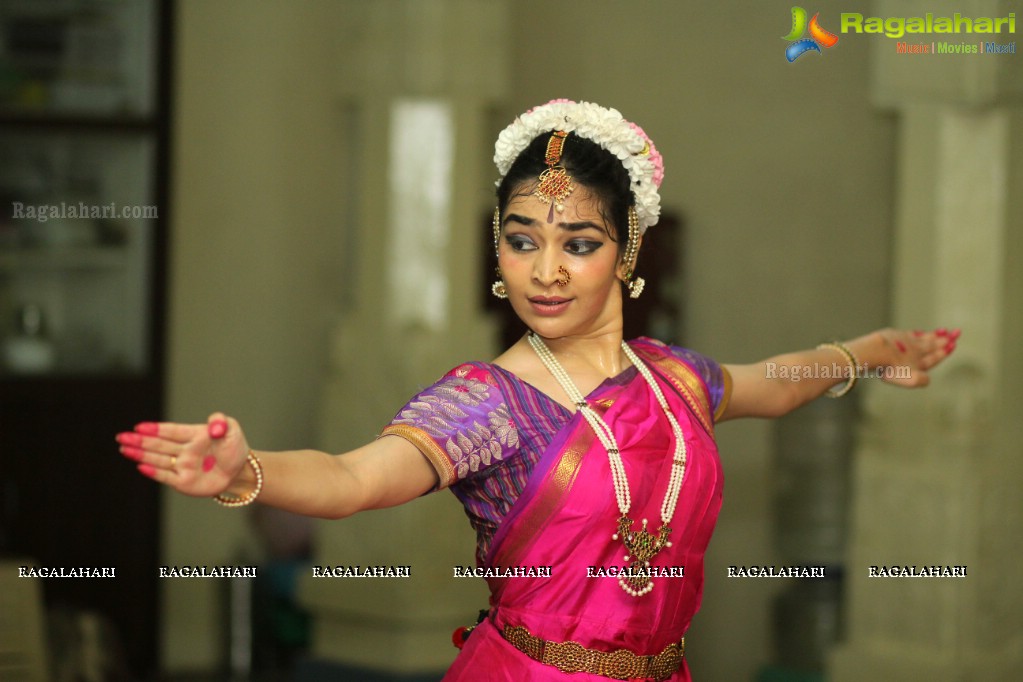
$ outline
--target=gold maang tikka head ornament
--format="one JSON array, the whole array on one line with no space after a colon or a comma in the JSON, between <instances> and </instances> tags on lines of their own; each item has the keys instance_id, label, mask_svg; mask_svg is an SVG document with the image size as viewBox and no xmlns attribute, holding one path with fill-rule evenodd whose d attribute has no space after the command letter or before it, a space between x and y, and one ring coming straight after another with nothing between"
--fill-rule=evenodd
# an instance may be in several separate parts
<instances>
[{"instance_id":1,"label":"gold maang tikka head ornament","mask_svg":"<svg viewBox=\"0 0 1023 682\"><path fill-rule=\"evenodd\" d=\"M571 177L564 167L560 165L565 139L568 133L561 131L553 131L546 148L545 159L547 167L541 174L534 194L542 203L551 205L547 220L549 224L553 221L555 207L561 213L564 209L564 202L575 188Z\"/></svg>"}]
</instances>

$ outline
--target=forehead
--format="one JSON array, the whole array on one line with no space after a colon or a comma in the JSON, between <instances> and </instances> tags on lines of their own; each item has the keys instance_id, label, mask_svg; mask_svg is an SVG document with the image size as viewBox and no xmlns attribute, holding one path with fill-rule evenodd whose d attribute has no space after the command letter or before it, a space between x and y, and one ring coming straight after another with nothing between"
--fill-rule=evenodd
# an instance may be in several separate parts
<instances>
[{"instance_id":1,"label":"forehead","mask_svg":"<svg viewBox=\"0 0 1023 682\"><path fill-rule=\"evenodd\" d=\"M608 227L604 218L602 203L598 195L586 187L577 185L574 191L564 200L564 211L554 211L554 223L570 223L591 222L597 227L606 231ZM505 210L505 215L514 214L546 224L552 205L540 201L533 193L535 184L521 186L518 191L512 195Z\"/></svg>"}]
</instances>

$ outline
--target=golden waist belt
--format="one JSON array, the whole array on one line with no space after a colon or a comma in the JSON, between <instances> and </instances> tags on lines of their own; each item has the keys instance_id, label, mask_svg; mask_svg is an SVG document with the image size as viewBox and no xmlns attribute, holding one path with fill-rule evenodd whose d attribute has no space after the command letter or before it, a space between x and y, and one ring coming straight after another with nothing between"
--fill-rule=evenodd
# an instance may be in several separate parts
<instances>
[{"instance_id":1,"label":"golden waist belt","mask_svg":"<svg viewBox=\"0 0 1023 682\"><path fill-rule=\"evenodd\" d=\"M574 641L558 642L544 640L532 635L524 627L506 625L502 631L503 637L517 649L534 660L555 667L564 672L586 672L614 679L625 680L636 678L651 678L664 681L680 668L684 657L684 637L680 642L671 644L656 655L638 655L626 649L619 649L613 652L607 652L586 648Z\"/></svg>"}]
</instances>

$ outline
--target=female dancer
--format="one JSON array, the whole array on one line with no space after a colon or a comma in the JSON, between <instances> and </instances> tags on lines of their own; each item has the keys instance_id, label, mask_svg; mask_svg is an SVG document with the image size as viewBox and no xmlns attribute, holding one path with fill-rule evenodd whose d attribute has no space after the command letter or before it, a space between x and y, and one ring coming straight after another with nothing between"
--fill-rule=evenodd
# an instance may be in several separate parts
<instances>
[{"instance_id":1,"label":"female dancer","mask_svg":"<svg viewBox=\"0 0 1023 682\"><path fill-rule=\"evenodd\" d=\"M341 519L361 510L397 505L436 489L450 487L463 504L477 535L477 560L490 570L490 612L471 633L445 680L454 680L575 680L629 679L688 680L683 638L702 596L702 561L721 503L722 474L714 439L715 423L736 417L778 417L826 393L837 398L848 391L867 367L884 380L910 387L928 384L928 371L954 350L958 333L884 330L747 365L722 365L697 353L647 338L623 342L623 297L640 295L644 283L633 271L647 229L658 221L661 156L644 132L612 109L559 99L522 114L498 137L495 160L501 175L493 226L500 276L492 291L508 301L530 331L493 361L463 363L408 402L374 442L339 456L314 451L264 452L251 450L238 422L217 412L204 424L143 423L117 437L124 455L136 461L140 472L189 496L211 496L230 507L259 502L310 516ZM517 568L551 566L550 575L539 578ZM899 365L910 372L885 371Z\"/></svg>"}]
</instances>

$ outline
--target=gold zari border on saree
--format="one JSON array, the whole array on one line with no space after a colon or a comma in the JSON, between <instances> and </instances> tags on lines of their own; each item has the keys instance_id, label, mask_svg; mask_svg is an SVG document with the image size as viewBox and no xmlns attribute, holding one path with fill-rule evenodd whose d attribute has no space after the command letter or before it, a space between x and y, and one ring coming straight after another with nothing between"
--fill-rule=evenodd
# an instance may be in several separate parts
<instances>
[{"instance_id":1,"label":"gold zari border on saree","mask_svg":"<svg viewBox=\"0 0 1023 682\"><path fill-rule=\"evenodd\" d=\"M713 418L708 397L703 380L691 369L684 362L673 357L666 357L654 355L644 348L636 348L637 353L645 360L657 366L663 377L670 382L693 411L697 418L712 437L714 435Z\"/></svg>"},{"instance_id":2,"label":"gold zari border on saree","mask_svg":"<svg viewBox=\"0 0 1023 682\"><path fill-rule=\"evenodd\" d=\"M577 432L542 486L536 497L517 521L518 527L506 536L498 553L494 563L500 565L517 565L525 544L535 539L549 519L553 517L556 508L574 484L583 455L592 447L594 435L588 424L581 419L577 427Z\"/></svg>"}]
</instances>

